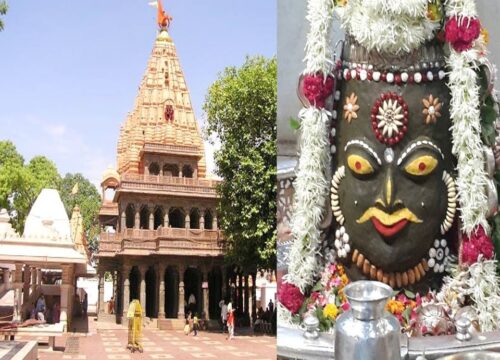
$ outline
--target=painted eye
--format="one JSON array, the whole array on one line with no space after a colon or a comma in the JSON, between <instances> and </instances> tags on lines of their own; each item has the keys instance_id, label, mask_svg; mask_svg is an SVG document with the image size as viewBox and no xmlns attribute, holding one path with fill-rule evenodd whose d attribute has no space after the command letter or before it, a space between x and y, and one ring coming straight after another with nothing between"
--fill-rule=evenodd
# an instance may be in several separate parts
<instances>
[{"instance_id":1,"label":"painted eye","mask_svg":"<svg viewBox=\"0 0 500 360\"><path fill-rule=\"evenodd\" d=\"M425 155L418 158L412 161L405 167L405 171L411 175L420 176L425 176L430 174L436 167L438 162L433 156Z\"/></svg>"},{"instance_id":2,"label":"painted eye","mask_svg":"<svg viewBox=\"0 0 500 360\"><path fill-rule=\"evenodd\" d=\"M362 157L358 155L352 155L348 156L347 162L350 169L354 172L361 175L365 175L370 174L374 172L374 170L369 161Z\"/></svg>"}]
</instances>

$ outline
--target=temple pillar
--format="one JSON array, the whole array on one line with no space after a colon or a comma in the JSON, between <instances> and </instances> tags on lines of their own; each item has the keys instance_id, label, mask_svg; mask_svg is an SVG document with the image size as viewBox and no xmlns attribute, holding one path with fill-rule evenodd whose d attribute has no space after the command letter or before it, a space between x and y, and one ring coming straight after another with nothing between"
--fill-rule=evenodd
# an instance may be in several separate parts
<instances>
[{"instance_id":1,"label":"temple pillar","mask_svg":"<svg viewBox=\"0 0 500 360\"><path fill-rule=\"evenodd\" d=\"M179 319L183 319L185 318L184 309L185 298L184 293L184 276L185 268L182 264L178 267L179 275L179 281L178 298L179 296L178 303L178 317Z\"/></svg>"},{"instance_id":2,"label":"temple pillar","mask_svg":"<svg viewBox=\"0 0 500 360\"><path fill-rule=\"evenodd\" d=\"M30 294L32 294L35 292L36 288L36 279L37 271L36 267L32 267L30 270L31 279L30 284Z\"/></svg>"},{"instance_id":3,"label":"temple pillar","mask_svg":"<svg viewBox=\"0 0 500 360\"><path fill-rule=\"evenodd\" d=\"M140 205L138 204L137 203L135 207L136 213L135 211L134 225L134 229L139 229L140 227Z\"/></svg>"},{"instance_id":4,"label":"temple pillar","mask_svg":"<svg viewBox=\"0 0 500 360\"><path fill-rule=\"evenodd\" d=\"M105 272L104 271L100 271L98 274L98 314L103 314L105 313L104 294Z\"/></svg>"},{"instance_id":5,"label":"temple pillar","mask_svg":"<svg viewBox=\"0 0 500 360\"><path fill-rule=\"evenodd\" d=\"M37 285L41 285L42 283L42 271L43 270L39 269L37 271Z\"/></svg>"},{"instance_id":6,"label":"temple pillar","mask_svg":"<svg viewBox=\"0 0 500 360\"><path fill-rule=\"evenodd\" d=\"M190 228L190 211L187 211L185 217L185 228L188 229Z\"/></svg>"},{"instance_id":7,"label":"temple pillar","mask_svg":"<svg viewBox=\"0 0 500 360\"><path fill-rule=\"evenodd\" d=\"M166 208L165 210L164 221L164 227L167 228L169 227L169 216L170 208Z\"/></svg>"},{"instance_id":8,"label":"temple pillar","mask_svg":"<svg viewBox=\"0 0 500 360\"><path fill-rule=\"evenodd\" d=\"M140 278L140 300L141 306L143 310L143 317L145 316L146 296L146 281L145 276L147 269L147 265L141 265L139 266Z\"/></svg>"},{"instance_id":9,"label":"temple pillar","mask_svg":"<svg viewBox=\"0 0 500 360\"><path fill-rule=\"evenodd\" d=\"M203 210L201 210L200 213L200 221L199 225L201 230L204 230L205 228L205 218L204 220L205 215L205 211Z\"/></svg>"},{"instance_id":10,"label":"temple pillar","mask_svg":"<svg viewBox=\"0 0 500 360\"><path fill-rule=\"evenodd\" d=\"M209 318L209 297L208 276L208 270L205 269L203 272L202 293L203 291L203 310L202 310L205 314L205 319L208 320Z\"/></svg>"},{"instance_id":11,"label":"temple pillar","mask_svg":"<svg viewBox=\"0 0 500 360\"><path fill-rule=\"evenodd\" d=\"M149 212L149 230L154 230L154 208L152 207L150 207L148 208Z\"/></svg>"},{"instance_id":12,"label":"temple pillar","mask_svg":"<svg viewBox=\"0 0 500 360\"><path fill-rule=\"evenodd\" d=\"M212 223L212 229L214 230L218 230L217 219L216 215L215 215L214 215ZM215 212L213 213L215 214Z\"/></svg>"},{"instance_id":13,"label":"temple pillar","mask_svg":"<svg viewBox=\"0 0 500 360\"><path fill-rule=\"evenodd\" d=\"M121 216L120 228L119 231L124 231L125 228L126 230L126 211L122 211Z\"/></svg>"},{"instance_id":14,"label":"temple pillar","mask_svg":"<svg viewBox=\"0 0 500 360\"><path fill-rule=\"evenodd\" d=\"M166 314L165 313L165 280L165 275L166 265L162 263L160 263L158 268L159 286L158 305L159 303L158 316L159 318L164 319Z\"/></svg>"},{"instance_id":15,"label":"temple pillar","mask_svg":"<svg viewBox=\"0 0 500 360\"><path fill-rule=\"evenodd\" d=\"M123 264L122 270L123 290L123 296L122 301L123 307L122 312L123 310L123 319L126 319L130 301L130 283L129 279L131 267L129 264Z\"/></svg>"},{"instance_id":16,"label":"temple pillar","mask_svg":"<svg viewBox=\"0 0 500 360\"><path fill-rule=\"evenodd\" d=\"M31 275L31 271L30 273L31 268L26 264L24 267L23 292L23 303L27 303L29 299L30 283Z\"/></svg>"},{"instance_id":17,"label":"temple pillar","mask_svg":"<svg viewBox=\"0 0 500 360\"><path fill-rule=\"evenodd\" d=\"M22 309L22 290L23 286L22 279L23 264L15 263L16 269L14 275L14 285L13 283L14 291L14 298L13 321L15 322L21 322L22 320L21 307Z\"/></svg>"},{"instance_id":18,"label":"temple pillar","mask_svg":"<svg viewBox=\"0 0 500 360\"><path fill-rule=\"evenodd\" d=\"M250 326L253 328L254 301L253 286L254 282L253 279L253 275L249 275L247 278L247 282L248 296L248 313L250 321Z\"/></svg>"},{"instance_id":19,"label":"temple pillar","mask_svg":"<svg viewBox=\"0 0 500 360\"><path fill-rule=\"evenodd\" d=\"M60 322L63 326L65 332L71 324L72 313L73 303L73 295L74 295L72 283L73 281L73 265L62 265L62 280L61 291L60 314ZM101 289L99 289L99 295L101 295ZM101 296L100 299L101 302Z\"/></svg>"},{"instance_id":20,"label":"temple pillar","mask_svg":"<svg viewBox=\"0 0 500 360\"><path fill-rule=\"evenodd\" d=\"M6 286L7 289L10 288L11 280L10 275L11 277L11 273L10 269L4 269L3 273L4 275L4 282Z\"/></svg>"}]
</instances>

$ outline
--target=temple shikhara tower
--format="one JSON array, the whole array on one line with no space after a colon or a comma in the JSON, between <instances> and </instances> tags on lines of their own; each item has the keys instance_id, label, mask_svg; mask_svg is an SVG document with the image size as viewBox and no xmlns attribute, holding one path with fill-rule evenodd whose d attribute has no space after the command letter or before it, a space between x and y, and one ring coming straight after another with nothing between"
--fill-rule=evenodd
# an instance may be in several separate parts
<instances>
[{"instance_id":1,"label":"temple shikhara tower","mask_svg":"<svg viewBox=\"0 0 500 360\"><path fill-rule=\"evenodd\" d=\"M121 127L117 150L117 170L107 169L102 178L103 202L100 212L100 221L102 228L98 257L99 289L98 320L120 320L126 313L131 300L139 299L148 318L159 319L159 327L177 326L180 322L171 319L183 319L188 310L203 318L217 319L220 315L219 301L227 294L225 285L231 280L223 266L223 235L218 228L216 206L218 201L215 187L219 181L207 176L203 141L195 117L186 83L173 41L168 32L171 18L163 13L160 3L158 22L160 26L133 108ZM104 301L104 278L106 272L112 275L115 315Z\"/></svg>"}]
</instances>

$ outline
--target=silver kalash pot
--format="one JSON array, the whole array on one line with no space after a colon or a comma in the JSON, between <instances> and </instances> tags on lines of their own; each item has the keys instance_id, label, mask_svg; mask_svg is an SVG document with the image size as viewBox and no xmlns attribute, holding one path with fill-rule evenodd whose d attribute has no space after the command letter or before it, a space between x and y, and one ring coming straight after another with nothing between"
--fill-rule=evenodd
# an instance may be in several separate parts
<instances>
[{"instance_id":1,"label":"silver kalash pot","mask_svg":"<svg viewBox=\"0 0 500 360\"><path fill-rule=\"evenodd\" d=\"M385 310L385 306L393 291L389 285L375 281L355 281L344 288L344 293L350 305L350 310L341 315L337 320L335 328L335 360L384 360L401 359L400 344L400 324L396 318Z\"/></svg>"}]
</instances>

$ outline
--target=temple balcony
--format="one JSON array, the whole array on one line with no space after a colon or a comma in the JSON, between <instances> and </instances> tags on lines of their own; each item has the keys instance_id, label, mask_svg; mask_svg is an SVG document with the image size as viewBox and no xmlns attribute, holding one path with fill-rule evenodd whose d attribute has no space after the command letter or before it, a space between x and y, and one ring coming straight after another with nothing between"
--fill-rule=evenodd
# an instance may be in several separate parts
<instances>
[{"instance_id":1,"label":"temple balcony","mask_svg":"<svg viewBox=\"0 0 500 360\"><path fill-rule=\"evenodd\" d=\"M118 204L114 202L108 201L104 201L101 205L100 211L99 212L99 216L118 216L119 214L118 208Z\"/></svg>"},{"instance_id":2,"label":"temple balcony","mask_svg":"<svg viewBox=\"0 0 500 360\"><path fill-rule=\"evenodd\" d=\"M140 155L142 156L142 153L158 154L163 155L172 155L191 156L199 158L202 156L200 152L200 148L198 146L186 145L163 144L151 143L145 143L142 150Z\"/></svg>"},{"instance_id":3,"label":"temple balcony","mask_svg":"<svg viewBox=\"0 0 500 360\"><path fill-rule=\"evenodd\" d=\"M161 255L210 256L222 256L224 252L224 238L222 230L209 230L178 228L160 228L156 230L128 229L119 233L101 233L100 238L99 253L99 257L112 257L116 255L150 255L154 254Z\"/></svg>"},{"instance_id":4,"label":"temple balcony","mask_svg":"<svg viewBox=\"0 0 500 360\"><path fill-rule=\"evenodd\" d=\"M134 174L124 173L121 177L119 192L127 192L150 193L166 195L183 196L194 196L206 198L217 198L215 186L221 181L212 179L198 178L174 177L169 176Z\"/></svg>"}]
</instances>

